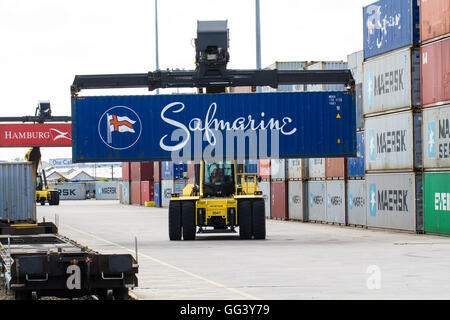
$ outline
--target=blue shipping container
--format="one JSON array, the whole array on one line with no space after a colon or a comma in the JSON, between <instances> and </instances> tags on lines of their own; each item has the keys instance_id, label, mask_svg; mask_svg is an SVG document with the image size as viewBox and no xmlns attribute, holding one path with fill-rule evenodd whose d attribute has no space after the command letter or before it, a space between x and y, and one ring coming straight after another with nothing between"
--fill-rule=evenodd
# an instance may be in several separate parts
<instances>
[{"instance_id":1,"label":"blue shipping container","mask_svg":"<svg viewBox=\"0 0 450 320\"><path fill-rule=\"evenodd\" d=\"M355 158L348 158L348 177L354 178L359 177L364 177L365 175L364 156L364 149L365 151L364 142L364 132L363 131L357 133L357 157Z\"/></svg>"},{"instance_id":2,"label":"blue shipping container","mask_svg":"<svg viewBox=\"0 0 450 320\"><path fill-rule=\"evenodd\" d=\"M162 168L161 175L162 179L182 179L186 177L187 177L187 163L183 163L182 161L172 162L174 161L162 161Z\"/></svg>"},{"instance_id":3,"label":"blue shipping container","mask_svg":"<svg viewBox=\"0 0 450 320\"><path fill-rule=\"evenodd\" d=\"M157 207L161 207L161 194L160 183L156 183L155 181L154 186L154 198L155 206Z\"/></svg>"},{"instance_id":4,"label":"blue shipping container","mask_svg":"<svg viewBox=\"0 0 450 320\"><path fill-rule=\"evenodd\" d=\"M278 158L277 151L280 158L329 157L348 157L356 155L355 101L354 94L347 92L291 92L287 93L157 95L135 96L103 96L75 97L72 102L72 114L73 162L139 161L192 160L194 155L200 159L206 154L221 157L228 155L238 159L238 149L243 152L242 156L252 159Z\"/></svg>"},{"instance_id":5,"label":"blue shipping container","mask_svg":"<svg viewBox=\"0 0 450 320\"><path fill-rule=\"evenodd\" d=\"M411 46L419 43L420 39L420 25L418 0L381 0L363 8L364 46L364 59L365 59L407 46Z\"/></svg>"},{"instance_id":6,"label":"blue shipping container","mask_svg":"<svg viewBox=\"0 0 450 320\"><path fill-rule=\"evenodd\" d=\"M258 173L258 160L246 160L245 163L245 172L248 173Z\"/></svg>"}]
</instances>

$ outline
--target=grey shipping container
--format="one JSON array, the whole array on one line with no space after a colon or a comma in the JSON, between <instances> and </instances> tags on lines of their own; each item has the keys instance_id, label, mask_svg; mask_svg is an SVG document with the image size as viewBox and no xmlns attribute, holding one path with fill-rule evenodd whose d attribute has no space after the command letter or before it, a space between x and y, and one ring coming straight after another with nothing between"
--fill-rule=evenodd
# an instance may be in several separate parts
<instances>
[{"instance_id":1,"label":"grey shipping container","mask_svg":"<svg viewBox=\"0 0 450 320\"><path fill-rule=\"evenodd\" d=\"M326 216L326 199L325 201L326 193L326 186L325 181L308 181L307 184L308 203L307 210L307 217L308 221L325 222Z\"/></svg>"},{"instance_id":2,"label":"grey shipping container","mask_svg":"<svg viewBox=\"0 0 450 320\"><path fill-rule=\"evenodd\" d=\"M271 159L271 179L274 180L286 180L287 176L287 169L288 169L286 165L287 160L283 159Z\"/></svg>"},{"instance_id":3,"label":"grey shipping container","mask_svg":"<svg viewBox=\"0 0 450 320\"><path fill-rule=\"evenodd\" d=\"M61 200L85 200L87 196L87 192L86 185L85 183L72 183L68 182L70 183L58 183L54 185L57 190L58 190L60 197Z\"/></svg>"},{"instance_id":4,"label":"grey shipping container","mask_svg":"<svg viewBox=\"0 0 450 320\"><path fill-rule=\"evenodd\" d=\"M366 180L348 180L346 184L346 194L347 202L346 200L347 214L347 224L350 225L367 226L367 218L366 214L367 209L366 200Z\"/></svg>"},{"instance_id":5,"label":"grey shipping container","mask_svg":"<svg viewBox=\"0 0 450 320\"><path fill-rule=\"evenodd\" d=\"M422 128L424 141L423 142L423 161L424 168L428 170L439 169L450 169L450 105L439 107L429 108L423 109L423 124Z\"/></svg>"},{"instance_id":6,"label":"grey shipping container","mask_svg":"<svg viewBox=\"0 0 450 320\"><path fill-rule=\"evenodd\" d=\"M122 203L125 204L130 204L131 199L130 198L131 194L130 193L130 182L128 181L123 181L121 182L122 186Z\"/></svg>"},{"instance_id":7,"label":"grey shipping container","mask_svg":"<svg viewBox=\"0 0 450 320\"><path fill-rule=\"evenodd\" d=\"M374 171L403 170L409 170L409 171L422 168L422 142L421 129L422 121L420 112L407 111L405 112L390 114L374 117L366 118L365 125L365 168L366 172Z\"/></svg>"},{"instance_id":8,"label":"grey shipping container","mask_svg":"<svg viewBox=\"0 0 450 320\"><path fill-rule=\"evenodd\" d=\"M347 61L348 69L351 70L353 77L355 81L355 84L359 84L363 82L363 61L364 59L363 54L363 50L359 51L351 54L347 56Z\"/></svg>"},{"instance_id":9,"label":"grey shipping container","mask_svg":"<svg viewBox=\"0 0 450 320\"><path fill-rule=\"evenodd\" d=\"M355 89L356 112L356 127L359 131L364 129L364 125L363 108L363 89L362 91L363 86L362 83L358 83L360 84L356 84Z\"/></svg>"},{"instance_id":10,"label":"grey shipping container","mask_svg":"<svg viewBox=\"0 0 450 320\"><path fill-rule=\"evenodd\" d=\"M346 209L345 202L346 199L345 194L345 181L341 180L327 180L326 183L327 200L326 217L326 222L331 223L345 224L345 213Z\"/></svg>"},{"instance_id":11,"label":"grey shipping container","mask_svg":"<svg viewBox=\"0 0 450 320\"><path fill-rule=\"evenodd\" d=\"M18 163L0 163L0 220L6 222L36 222L36 179L32 163L28 162Z\"/></svg>"},{"instance_id":12,"label":"grey shipping container","mask_svg":"<svg viewBox=\"0 0 450 320\"><path fill-rule=\"evenodd\" d=\"M305 207L306 203L305 198L305 194L306 190L305 186L305 182L297 180L292 180L288 182L288 206L289 210L288 217L291 220L306 221L306 211Z\"/></svg>"},{"instance_id":13,"label":"grey shipping container","mask_svg":"<svg viewBox=\"0 0 450 320\"><path fill-rule=\"evenodd\" d=\"M305 163L307 163L307 160L301 159L288 159L288 178L291 179L296 180L305 179L306 177L305 171L307 167L306 165L305 167Z\"/></svg>"},{"instance_id":14,"label":"grey shipping container","mask_svg":"<svg viewBox=\"0 0 450 320\"><path fill-rule=\"evenodd\" d=\"M168 207L170 202L171 196L174 193L178 193L182 195L183 190L187 183L187 180L181 179L177 180L169 179L163 179L161 182L161 205L164 207Z\"/></svg>"},{"instance_id":15,"label":"grey shipping container","mask_svg":"<svg viewBox=\"0 0 450 320\"><path fill-rule=\"evenodd\" d=\"M96 199L101 200L115 200L119 199L119 193L118 182L96 182Z\"/></svg>"},{"instance_id":16,"label":"grey shipping container","mask_svg":"<svg viewBox=\"0 0 450 320\"><path fill-rule=\"evenodd\" d=\"M336 70L347 69L347 62L339 61L321 61L310 65L305 69L310 70ZM322 84L320 85L307 85L307 91L345 91L346 89L345 85L339 84Z\"/></svg>"},{"instance_id":17,"label":"grey shipping container","mask_svg":"<svg viewBox=\"0 0 450 320\"><path fill-rule=\"evenodd\" d=\"M370 174L366 175L367 226L372 227L395 229L408 231L423 232L423 196L422 175L414 173L398 173L396 174L390 173L388 174Z\"/></svg>"},{"instance_id":18,"label":"grey shipping container","mask_svg":"<svg viewBox=\"0 0 450 320\"><path fill-rule=\"evenodd\" d=\"M420 53L419 49L406 48L373 59L364 63L364 84L363 111L364 115L378 113L395 110L411 108L415 106L420 106L421 101L420 96Z\"/></svg>"},{"instance_id":19,"label":"grey shipping container","mask_svg":"<svg viewBox=\"0 0 450 320\"><path fill-rule=\"evenodd\" d=\"M289 70L304 70L308 63L307 61L293 61L281 62L277 61L266 68L265 69ZM304 91L302 86L298 85L281 85L276 89L267 86L263 87L263 92L283 92L300 91Z\"/></svg>"},{"instance_id":20,"label":"grey shipping container","mask_svg":"<svg viewBox=\"0 0 450 320\"><path fill-rule=\"evenodd\" d=\"M270 181L262 181L258 183L258 187L260 191L262 191L263 196L265 205L265 212L266 218L270 218L271 216L271 185Z\"/></svg>"},{"instance_id":21,"label":"grey shipping container","mask_svg":"<svg viewBox=\"0 0 450 320\"><path fill-rule=\"evenodd\" d=\"M313 179L325 179L325 158L311 158L309 160L307 172L308 172L308 178Z\"/></svg>"}]
</instances>

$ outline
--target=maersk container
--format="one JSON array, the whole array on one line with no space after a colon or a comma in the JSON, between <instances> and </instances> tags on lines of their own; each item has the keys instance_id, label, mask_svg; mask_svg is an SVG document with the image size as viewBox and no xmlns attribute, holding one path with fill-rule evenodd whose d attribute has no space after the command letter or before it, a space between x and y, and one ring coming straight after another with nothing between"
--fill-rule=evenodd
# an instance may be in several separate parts
<instances>
[{"instance_id":1,"label":"maersk container","mask_svg":"<svg viewBox=\"0 0 450 320\"><path fill-rule=\"evenodd\" d=\"M339 61L321 61L310 65L305 69L310 70L338 70L347 69L347 62ZM322 91L320 92L327 91L325 92L334 91L346 91L346 86L342 84L321 84L319 85L307 85L307 92Z\"/></svg>"},{"instance_id":2,"label":"maersk container","mask_svg":"<svg viewBox=\"0 0 450 320\"><path fill-rule=\"evenodd\" d=\"M161 182L161 203L163 207L168 207L172 196L172 194L177 193L181 196L183 192L184 187L186 186L187 180L183 179L176 179L178 180L170 179L163 179Z\"/></svg>"},{"instance_id":3,"label":"maersk container","mask_svg":"<svg viewBox=\"0 0 450 320\"><path fill-rule=\"evenodd\" d=\"M420 41L419 8L418 0L380 0L363 8L363 17L364 59L368 59L375 56L386 53L393 50L408 46L418 45Z\"/></svg>"},{"instance_id":4,"label":"maersk container","mask_svg":"<svg viewBox=\"0 0 450 320\"><path fill-rule=\"evenodd\" d=\"M306 174L307 166L304 164L307 163L307 160L301 159L288 159L288 178L291 180L301 180L305 179L307 175Z\"/></svg>"},{"instance_id":5,"label":"maersk container","mask_svg":"<svg viewBox=\"0 0 450 320\"><path fill-rule=\"evenodd\" d=\"M287 178L287 171L288 169L286 165L287 160L283 159L271 159L271 163L270 167L271 171L271 179L274 180L286 180Z\"/></svg>"},{"instance_id":6,"label":"maersk container","mask_svg":"<svg viewBox=\"0 0 450 320\"><path fill-rule=\"evenodd\" d=\"M258 188L260 192L261 190L263 195L265 206L265 214L266 218L270 218L271 216L271 182L269 181L262 181L258 183Z\"/></svg>"},{"instance_id":7,"label":"maersk container","mask_svg":"<svg viewBox=\"0 0 450 320\"><path fill-rule=\"evenodd\" d=\"M67 182L63 183L56 183L52 185L58 190L59 194L60 200L84 200L86 199L89 192L87 188L85 183L78 183ZM94 189L95 191L95 187L94 185Z\"/></svg>"},{"instance_id":8,"label":"maersk container","mask_svg":"<svg viewBox=\"0 0 450 320\"><path fill-rule=\"evenodd\" d=\"M365 173L364 154L365 150L364 135L364 131L362 131L357 133L357 157L353 158L348 158L347 164L348 170L347 169L348 175L349 179L355 179L364 177Z\"/></svg>"},{"instance_id":9,"label":"maersk container","mask_svg":"<svg viewBox=\"0 0 450 320\"><path fill-rule=\"evenodd\" d=\"M345 225L346 221L345 220L346 202L345 191L345 180L327 180L326 183L326 222L340 224Z\"/></svg>"},{"instance_id":10,"label":"maersk container","mask_svg":"<svg viewBox=\"0 0 450 320\"><path fill-rule=\"evenodd\" d=\"M22 163L17 162L13 163L0 163L0 221L9 223L20 222L36 222L36 178L33 170L33 166L31 162L24 162Z\"/></svg>"},{"instance_id":11,"label":"maersk container","mask_svg":"<svg viewBox=\"0 0 450 320\"><path fill-rule=\"evenodd\" d=\"M412 172L410 173L397 173L367 174L366 178L367 226L418 232L423 232L423 196L422 175Z\"/></svg>"},{"instance_id":12,"label":"maersk container","mask_svg":"<svg viewBox=\"0 0 450 320\"><path fill-rule=\"evenodd\" d=\"M131 202L130 184L130 182L128 181L123 181L122 184L122 203L125 204L130 204Z\"/></svg>"},{"instance_id":13,"label":"maersk container","mask_svg":"<svg viewBox=\"0 0 450 320\"><path fill-rule=\"evenodd\" d=\"M424 230L426 233L430 233L446 235L450 235L450 172L425 173L424 178Z\"/></svg>"},{"instance_id":14,"label":"maersk container","mask_svg":"<svg viewBox=\"0 0 450 320\"><path fill-rule=\"evenodd\" d=\"M449 104L450 102L450 35L448 38L422 46L421 48L422 62L421 74L422 104L425 107L430 107L438 105Z\"/></svg>"},{"instance_id":15,"label":"maersk container","mask_svg":"<svg viewBox=\"0 0 450 320\"><path fill-rule=\"evenodd\" d=\"M326 218L326 185L325 181L308 181L307 184L308 203L307 208L307 220L315 222L325 222Z\"/></svg>"},{"instance_id":16,"label":"maersk container","mask_svg":"<svg viewBox=\"0 0 450 320\"><path fill-rule=\"evenodd\" d=\"M389 114L365 119L365 168L366 172L375 171L402 170L412 170L422 168L422 121L420 112L407 111L402 113Z\"/></svg>"},{"instance_id":17,"label":"maersk container","mask_svg":"<svg viewBox=\"0 0 450 320\"><path fill-rule=\"evenodd\" d=\"M363 101L363 114L367 115L402 109L409 109L421 105L420 84L420 53L419 49L409 48L405 48L373 59L364 63L364 82L363 86L364 90Z\"/></svg>"},{"instance_id":18,"label":"maersk container","mask_svg":"<svg viewBox=\"0 0 450 320\"><path fill-rule=\"evenodd\" d=\"M359 84L363 82L363 61L364 59L363 54L363 50L359 51L351 54L347 56L347 62L348 68L352 73L353 77L355 81L355 84Z\"/></svg>"},{"instance_id":19,"label":"maersk container","mask_svg":"<svg viewBox=\"0 0 450 320\"><path fill-rule=\"evenodd\" d=\"M287 191L288 186L286 181L272 181L271 190L271 219L286 220L288 219L288 189Z\"/></svg>"},{"instance_id":20,"label":"maersk container","mask_svg":"<svg viewBox=\"0 0 450 320\"><path fill-rule=\"evenodd\" d=\"M420 4L420 19L421 41L422 43L426 42L433 41L442 37L450 36L450 1L446 0L422 0Z\"/></svg>"},{"instance_id":21,"label":"maersk container","mask_svg":"<svg viewBox=\"0 0 450 320\"><path fill-rule=\"evenodd\" d=\"M119 198L118 182L117 181L109 182L103 182L97 181L95 184L96 195L96 199L101 200L118 200Z\"/></svg>"},{"instance_id":22,"label":"maersk container","mask_svg":"<svg viewBox=\"0 0 450 320\"><path fill-rule=\"evenodd\" d=\"M367 217L366 212L367 212L366 189L366 180L348 180L346 184L346 203L347 213L346 220L348 225L361 226L367 226Z\"/></svg>"},{"instance_id":23,"label":"maersk container","mask_svg":"<svg viewBox=\"0 0 450 320\"><path fill-rule=\"evenodd\" d=\"M155 182L154 185L154 195L155 207L161 207L161 186L159 182Z\"/></svg>"},{"instance_id":24,"label":"maersk container","mask_svg":"<svg viewBox=\"0 0 450 320\"><path fill-rule=\"evenodd\" d=\"M325 179L325 158L312 158L307 161L309 161L308 166L308 178L311 179Z\"/></svg>"},{"instance_id":25,"label":"maersk container","mask_svg":"<svg viewBox=\"0 0 450 320\"><path fill-rule=\"evenodd\" d=\"M305 182L298 180L290 180L288 183L288 214L289 220L306 221L306 191Z\"/></svg>"},{"instance_id":26,"label":"maersk container","mask_svg":"<svg viewBox=\"0 0 450 320\"><path fill-rule=\"evenodd\" d=\"M450 169L450 105L432 108L427 108L423 110L423 121L422 128L423 132L422 135L424 139L423 144L423 165L426 170L442 169L445 168Z\"/></svg>"},{"instance_id":27,"label":"maersk container","mask_svg":"<svg viewBox=\"0 0 450 320\"><path fill-rule=\"evenodd\" d=\"M259 160L258 163L258 173L261 177L262 179L266 180L270 180L271 178L271 160L267 159L263 160Z\"/></svg>"}]
</instances>

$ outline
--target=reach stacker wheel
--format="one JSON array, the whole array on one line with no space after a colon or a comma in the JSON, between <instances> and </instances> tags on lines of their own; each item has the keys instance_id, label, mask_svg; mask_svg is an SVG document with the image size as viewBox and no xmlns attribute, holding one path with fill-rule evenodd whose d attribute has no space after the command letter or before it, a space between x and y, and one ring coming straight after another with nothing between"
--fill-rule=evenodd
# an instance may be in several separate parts
<instances>
[{"instance_id":1,"label":"reach stacker wheel","mask_svg":"<svg viewBox=\"0 0 450 320\"><path fill-rule=\"evenodd\" d=\"M249 200L240 200L238 203L238 211L239 227L239 231L240 239L247 240L247 239L251 239L252 235L252 222L251 201Z\"/></svg>"},{"instance_id":2,"label":"reach stacker wheel","mask_svg":"<svg viewBox=\"0 0 450 320\"><path fill-rule=\"evenodd\" d=\"M253 233L254 239L265 239L266 235L266 229L265 208L264 199L254 199L253 202L252 219L253 229Z\"/></svg>"},{"instance_id":3,"label":"reach stacker wheel","mask_svg":"<svg viewBox=\"0 0 450 320\"><path fill-rule=\"evenodd\" d=\"M195 203L190 201L183 201L182 204L182 221L183 239L186 240L195 240L196 234L195 211Z\"/></svg>"},{"instance_id":4,"label":"reach stacker wheel","mask_svg":"<svg viewBox=\"0 0 450 320\"><path fill-rule=\"evenodd\" d=\"M181 232L182 228L181 221L181 202L179 201L170 201L169 207L169 211L168 216L169 214L169 236L170 240L181 240Z\"/></svg>"}]
</instances>

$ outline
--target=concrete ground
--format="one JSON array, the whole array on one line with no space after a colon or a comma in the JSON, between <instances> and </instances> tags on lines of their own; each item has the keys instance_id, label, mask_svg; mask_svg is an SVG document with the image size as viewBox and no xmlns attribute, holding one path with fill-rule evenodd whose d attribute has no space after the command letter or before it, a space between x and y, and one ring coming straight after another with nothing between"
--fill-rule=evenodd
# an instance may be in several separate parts
<instances>
[{"instance_id":1,"label":"concrete ground","mask_svg":"<svg viewBox=\"0 0 450 320\"><path fill-rule=\"evenodd\" d=\"M167 209L121 205L118 201L85 200L81 201L61 201L59 206L38 206L38 220L53 221L57 213L61 234L102 253L134 253L134 238L138 239L139 287L132 292L141 299L294 299L450 299L450 238L443 237L295 222L267 220L267 239L242 241L236 235L200 235L196 241L168 241Z\"/></svg>"}]
</instances>

